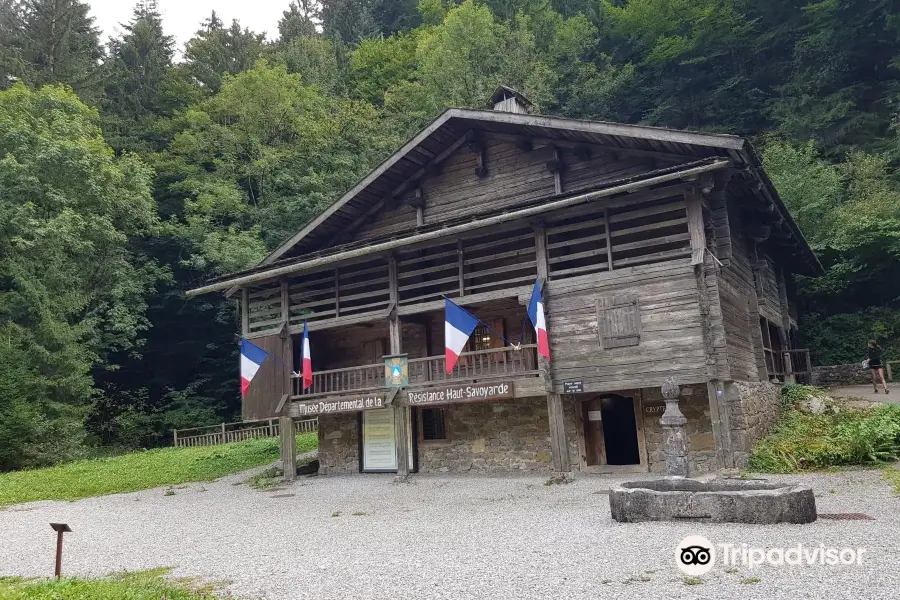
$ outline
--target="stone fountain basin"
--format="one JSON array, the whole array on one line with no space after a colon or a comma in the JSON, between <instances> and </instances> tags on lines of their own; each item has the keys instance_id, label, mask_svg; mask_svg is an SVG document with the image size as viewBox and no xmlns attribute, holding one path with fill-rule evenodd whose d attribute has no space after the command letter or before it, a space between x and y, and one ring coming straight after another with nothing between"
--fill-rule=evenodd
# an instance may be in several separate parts
<instances>
[{"instance_id":1,"label":"stone fountain basin","mask_svg":"<svg viewBox=\"0 0 900 600\"><path fill-rule=\"evenodd\" d=\"M731 522L764 524L787 523L801 524L814 522L817 518L814 494L809 486L769 483L763 480L717 479L706 481L677 477L624 483L610 491L609 498L612 517L618 522L669 521Z\"/></svg>"}]
</instances>

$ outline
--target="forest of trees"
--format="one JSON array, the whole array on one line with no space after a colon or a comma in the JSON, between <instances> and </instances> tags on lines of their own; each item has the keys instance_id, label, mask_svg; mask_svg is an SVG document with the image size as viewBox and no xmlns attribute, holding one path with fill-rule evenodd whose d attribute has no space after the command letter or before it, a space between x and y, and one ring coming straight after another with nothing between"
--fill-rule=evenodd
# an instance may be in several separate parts
<instances>
[{"instance_id":1,"label":"forest of trees","mask_svg":"<svg viewBox=\"0 0 900 600\"><path fill-rule=\"evenodd\" d=\"M823 278L799 281L803 332L817 364L860 362L866 339L877 337L894 357L900 356L900 79L900 0L297 0L286 4L276 32L255 32L211 14L182 48L176 47L153 0L140 0L118 38L103 40L81 0L0 0L0 470L39 465L100 452L160 444L172 429L234 419L239 407L235 307L217 294L187 301L182 292L211 276L251 265L350 186L439 112L450 106L481 107L499 82L521 90L546 114L732 133L753 138L771 176L828 272Z\"/></svg>"}]
</instances>

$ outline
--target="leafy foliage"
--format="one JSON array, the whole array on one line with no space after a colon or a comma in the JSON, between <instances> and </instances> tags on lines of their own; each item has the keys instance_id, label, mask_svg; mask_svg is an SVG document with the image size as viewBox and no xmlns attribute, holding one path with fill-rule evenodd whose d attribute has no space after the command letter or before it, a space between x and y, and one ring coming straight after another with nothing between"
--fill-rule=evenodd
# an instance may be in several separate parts
<instances>
[{"instance_id":1,"label":"leafy foliage","mask_svg":"<svg viewBox=\"0 0 900 600\"><path fill-rule=\"evenodd\" d=\"M33 93L20 84L0 93L0 224L0 329L3 339L3 367L13 384L0 398L0 411L8 411L12 423L21 423L28 414L51 420L71 407L87 405L93 393L92 368L112 368L110 353L137 351L140 333L147 329L144 296L165 273L150 258L134 251L130 242L153 234L157 226L156 206L150 192L150 172L135 156L114 157L101 136L96 112L81 103L71 91L50 86ZM53 434L43 425L36 423L20 432L26 440L45 440ZM26 451L14 464L34 464L43 460ZM15 429L3 437L16 438Z\"/></svg>"},{"instance_id":2,"label":"leafy foliage","mask_svg":"<svg viewBox=\"0 0 900 600\"><path fill-rule=\"evenodd\" d=\"M102 79L98 63L104 54L99 42L99 32L94 26L88 3L77 0L0 0L0 89L20 80L30 86L64 83L72 87L85 99L97 101Z\"/></svg>"},{"instance_id":3,"label":"leafy foliage","mask_svg":"<svg viewBox=\"0 0 900 600\"><path fill-rule=\"evenodd\" d=\"M748 461L750 469L763 472L787 473L807 469L818 469L835 466L871 464L900 459L900 406L890 404L868 409L859 409L842 407L819 414L809 414L795 408L796 403L820 391L809 386L786 386L783 390L783 405L792 407L785 411L773 431L756 446Z\"/></svg>"},{"instance_id":4,"label":"leafy foliage","mask_svg":"<svg viewBox=\"0 0 900 600\"><path fill-rule=\"evenodd\" d=\"M878 338L891 358L900 358L900 111L900 16L895 0L799 0L750 2L714 0L286 0L275 41L212 13L178 57L155 0L138 0L131 18L104 48L84 0L0 0L0 108L0 470L83 456L94 446L145 447L163 443L168 429L231 420L238 408L234 307L218 295L185 301L181 292L212 275L248 266L270 251L426 123L450 106L482 107L498 83L517 88L547 114L756 135L767 170L827 270L824 278L794 281L801 303L801 329L817 363L859 362L866 339Z\"/></svg>"}]
</instances>

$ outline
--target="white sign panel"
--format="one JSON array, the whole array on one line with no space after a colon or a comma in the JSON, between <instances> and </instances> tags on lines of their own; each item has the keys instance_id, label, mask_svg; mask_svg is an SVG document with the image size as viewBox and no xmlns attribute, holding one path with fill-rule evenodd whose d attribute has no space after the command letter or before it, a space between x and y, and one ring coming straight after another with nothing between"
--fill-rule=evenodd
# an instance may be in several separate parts
<instances>
[{"instance_id":1,"label":"white sign panel","mask_svg":"<svg viewBox=\"0 0 900 600\"><path fill-rule=\"evenodd\" d=\"M395 441L394 412L391 408L383 409L369 410L362 412L363 424L362 428L363 454L362 459L363 471L397 471ZM412 437L410 432L409 438L409 453L410 469L413 469Z\"/></svg>"},{"instance_id":2,"label":"white sign panel","mask_svg":"<svg viewBox=\"0 0 900 600\"><path fill-rule=\"evenodd\" d=\"M599 411L588 411L588 420L591 421L601 421L602 419L602 411L597 410Z\"/></svg>"}]
</instances>

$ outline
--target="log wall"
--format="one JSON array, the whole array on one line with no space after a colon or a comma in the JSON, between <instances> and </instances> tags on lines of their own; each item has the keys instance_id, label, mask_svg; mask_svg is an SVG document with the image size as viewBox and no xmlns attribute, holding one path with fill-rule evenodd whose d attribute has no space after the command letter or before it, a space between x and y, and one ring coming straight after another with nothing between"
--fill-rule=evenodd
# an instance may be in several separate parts
<instances>
[{"instance_id":1,"label":"log wall","mask_svg":"<svg viewBox=\"0 0 900 600\"><path fill-rule=\"evenodd\" d=\"M555 174L548 164L557 160L561 163L560 184L562 192L569 193L654 169L653 159L642 157L618 157L607 150L577 151L570 147L555 147L549 143L535 143L529 151L508 136L487 134L483 140L487 173L483 178L477 175L479 154L466 143L443 163L439 172L421 181L420 192L424 202L422 214L424 225L464 217L475 211L482 212L513 207L557 193ZM393 208L379 211L359 229L356 237L362 239L394 234L413 229L417 226L417 209L405 203Z\"/></svg>"},{"instance_id":2,"label":"log wall","mask_svg":"<svg viewBox=\"0 0 900 600\"><path fill-rule=\"evenodd\" d=\"M562 392L564 381L579 380L583 382L585 392L604 392L632 388L659 386L666 377L673 376L681 383L705 382L707 377L703 333L696 279L689 257L661 263L626 268L600 275L589 275L548 282L546 297L552 356L551 364L555 391ZM639 344L605 349L601 346L598 310L598 298L631 295L637 296L637 308L640 327Z\"/></svg>"},{"instance_id":3,"label":"log wall","mask_svg":"<svg viewBox=\"0 0 900 600\"><path fill-rule=\"evenodd\" d=\"M291 393L291 383L290 379L293 350L292 339L288 336L282 337L276 334L254 339L254 343L273 356L263 362L252 381L247 393L242 400L242 421L264 419L277 416L275 410L282 396Z\"/></svg>"}]
</instances>

